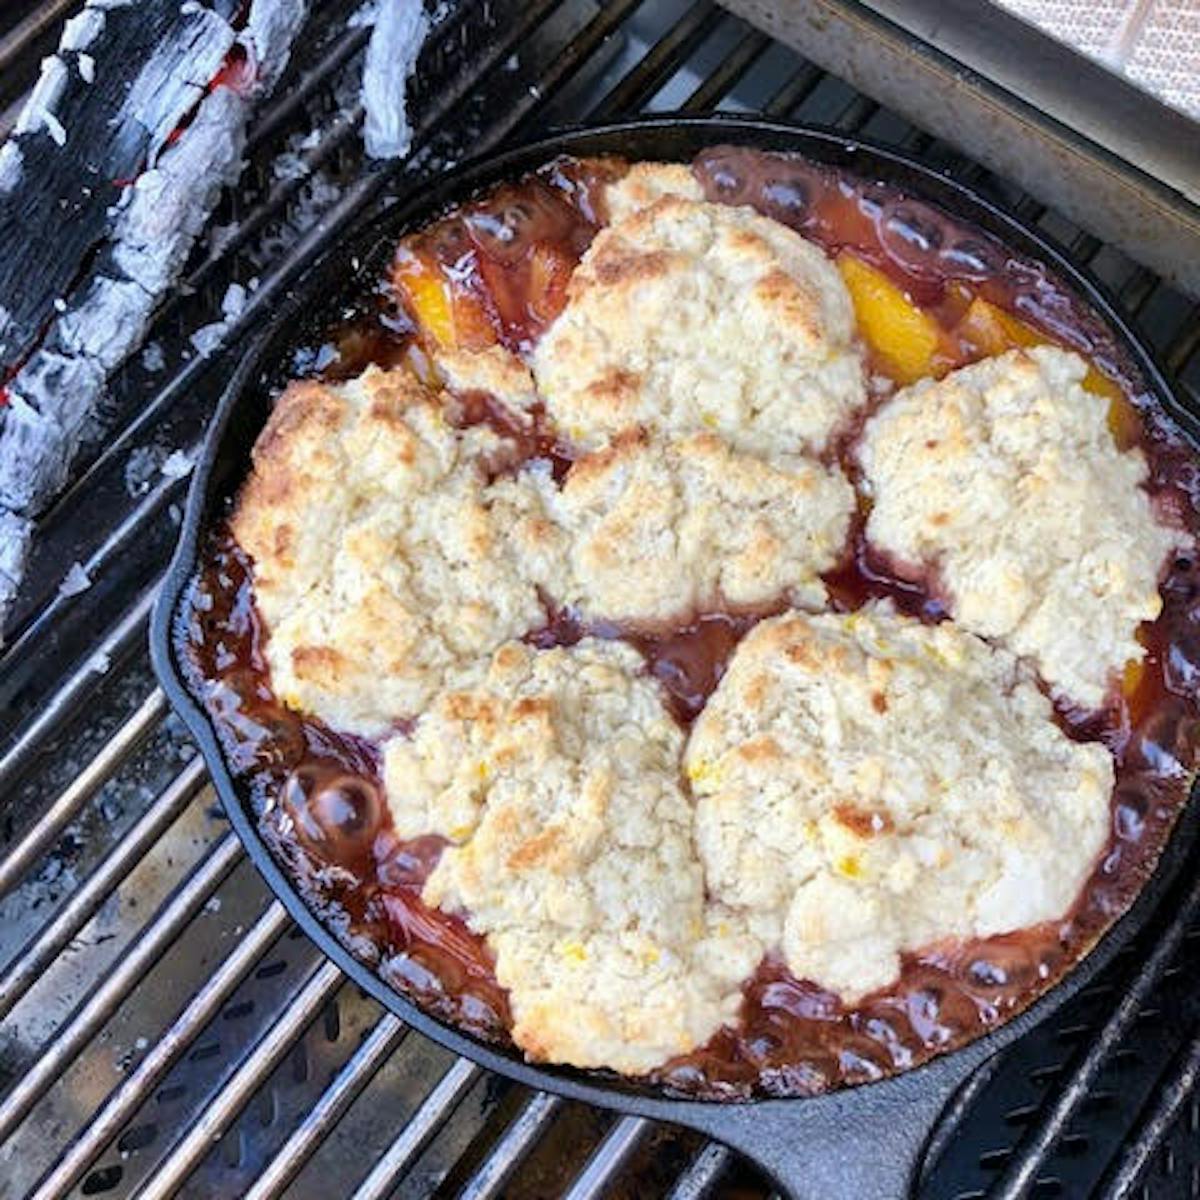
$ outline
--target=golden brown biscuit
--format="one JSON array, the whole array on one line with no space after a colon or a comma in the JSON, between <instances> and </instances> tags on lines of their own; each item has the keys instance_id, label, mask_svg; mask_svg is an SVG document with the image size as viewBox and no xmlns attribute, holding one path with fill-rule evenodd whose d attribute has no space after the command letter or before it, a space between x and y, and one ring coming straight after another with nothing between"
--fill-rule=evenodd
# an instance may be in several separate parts
<instances>
[{"instance_id":1,"label":"golden brown biscuit","mask_svg":"<svg viewBox=\"0 0 1200 1200\"><path fill-rule=\"evenodd\" d=\"M1118 450L1107 422L1107 403L1080 386L1087 367L1076 354L1044 347L1008 353L900 391L867 425L859 453L873 505L867 529L869 539L907 565L935 566L956 620L975 633L997 639L1034 662L1047 681L1077 704L1097 708L1128 660L1140 661L1145 652L1135 637L1139 623L1155 619L1162 607L1157 585L1165 557L1181 539L1157 521L1143 486L1148 469L1140 450Z\"/></svg>"},{"instance_id":2,"label":"golden brown biscuit","mask_svg":"<svg viewBox=\"0 0 1200 1200\"><path fill-rule=\"evenodd\" d=\"M683 738L636 652L621 643L585 640L574 647L539 651L519 643L506 644L487 662L466 671L418 722L412 737L390 740L385 749L385 779L394 822L401 837L434 831L453 841L426 884L424 899L449 911L461 911L495 952L497 980L510 992L514 1040L533 1058L640 1074L702 1043L738 1010L741 980L753 969L762 951L752 936L736 934L725 914L706 910L703 878L691 841L691 805L681 785L679 763Z\"/></svg>"},{"instance_id":3,"label":"golden brown biscuit","mask_svg":"<svg viewBox=\"0 0 1200 1200\"><path fill-rule=\"evenodd\" d=\"M232 523L234 535L253 558L255 598L268 632L266 652L275 691L289 706L316 714L338 728L374 735L421 710L451 668L542 622L543 612L534 582L522 576L505 540L505 523L494 518L478 460L496 452L500 439L484 428L460 430L447 425L437 398L403 370L384 372L371 367L359 378L335 387L307 381L288 387L254 449L254 470L241 495Z\"/></svg>"},{"instance_id":4,"label":"golden brown biscuit","mask_svg":"<svg viewBox=\"0 0 1200 1200\"><path fill-rule=\"evenodd\" d=\"M569 439L586 449L596 449L624 429L637 424L672 437L713 430L739 450L769 455L824 448L831 434L864 402L863 369L855 344L852 305L839 273L819 248L780 224L750 211L667 195L599 232L571 279L567 305L536 347L531 364L550 416Z\"/></svg>"},{"instance_id":5,"label":"golden brown biscuit","mask_svg":"<svg viewBox=\"0 0 1200 1200\"><path fill-rule=\"evenodd\" d=\"M703 189L690 166L677 163L639 162L631 165L625 175L606 187L604 195L610 223L622 221L634 213L648 207L664 196L675 196L694 201L704 200Z\"/></svg>"},{"instance_id":6,"label":"golden brown biscuit","mask_svg":"<svg viewBox=\"0 0 1200 1200\"><path fill-rule=\"evenodd\" d=\"M558 548L544 559L545 585L556 600L591 618L654 623L700 610L746 607L782 600L819 607L827 596L819 574L833 567L843 550L855 501L853 490L840 473L799 457L767 461L735 452L717 436L705 433L664 441L635 430L619 436L613 445L577 460L560 488L544 473L525 473L517 484L535 493L524 506L535 526L520 525L520 539L543 545L557 531Z\"/></svg>"},{"instance_id":7,"label":"golden brown biscuit","mask_svg":"<svg viewBox=\"0 0 1200 1200\"><path fill-rule=\"evenodd\" d=\"M696 800L696 840L710 892L738 914L767 946L781 946L789 968L852 1001L897 979L901 954L945 938L985 937L1060 917L1075 900L1108 836L1113 763L1103 746L1073 742L1055 725L1051 705L1012 656L947 623L932 627L878 608L847 615L787 615L762 622L743 639L690 736L684 761Z\"/></svg>"}]
</instances>

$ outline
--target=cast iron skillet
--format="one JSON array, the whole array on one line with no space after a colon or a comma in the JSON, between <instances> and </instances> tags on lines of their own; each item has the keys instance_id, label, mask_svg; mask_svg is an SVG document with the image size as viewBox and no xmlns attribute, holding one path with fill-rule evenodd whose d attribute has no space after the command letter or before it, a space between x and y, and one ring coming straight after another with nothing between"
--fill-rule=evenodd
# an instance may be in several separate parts
<instances>
[{"instance_id":1,"label":"cast iron skillet","mask_svg":"<svg viewBox=\"0 0 1200 1200\"><path fill-rule=\"evenodd\" d=\"M349 953L306 906L263 842L250 804L229 770L208 717L187 691L173 648L172 632L184 588L197 568L205 531L226 512L226 502L248 472L250 447L268 415L270 387L284 379L290 350L301 341L314 313L332 315L363 279L378 279L397 237L474 193L532 169L561 153L583 156L617 154L633 159L688 160L705 147L725 142L790 152L893 184L991 232L1015 250L1048 265L1108 323L1140 374L1196 446L1200 444L1198 424L1175 401L1159 369L1100 288L1032 230L969 190L890 150L827 132L760 120L663 116L596 128L567 131L465 166L387 211L367 229L330 252L297 287L238 366L224 394L192 481L180 543L154 610L151 635L154 664L164 690L198 742L226 811L254 863L302 929L352 980L415 1028L450 1049L522 1084L611 1109L692 1127L741 1151L769 1173L792 1196L829 1200L906 1195L933 1125L955 1091L982 1062L1045 1018L1098 972L1148 919L1186 856L1199 824L1196 803L1187 804L1157 869L1133 906L1081 963L1024 1013L966 1046L898 1076L817 1097L729 1104L677 1099L630 1084L565 1068L529 1065L514 1051L490 1046L428 1016Z\"/></svg>"}]
</instances>

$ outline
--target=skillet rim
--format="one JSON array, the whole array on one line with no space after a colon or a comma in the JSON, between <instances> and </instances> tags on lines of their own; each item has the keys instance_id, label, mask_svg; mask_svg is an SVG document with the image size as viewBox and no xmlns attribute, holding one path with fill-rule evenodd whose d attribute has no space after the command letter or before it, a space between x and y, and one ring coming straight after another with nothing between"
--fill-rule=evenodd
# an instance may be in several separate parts
<instances>
[{"instance_id":1,"label":"skillet rim","mask_svg":"<svg viewBox=\"0 0 1200 1200\"><path fill-rule=\"evenodd\" d=\"M613 122L570 126L472 159L389 204L310 264L239 360L222 393L191 480L179 540L154 605L150 628L151 660L164 693L195 739L223 808L256 869L299 927L350 980L423 1035L477 1064L527 1086L612 1110L663 1120L702 1124L723 1110L805 1105L807 1111L834 1106L881 1107L924 1085L947 1091L971 1068L1042 1022L1091 980L1153 916L1197 837L1198 816L1194 785L1178 816L1152 872L1143 882L1132 904L1112 923L1084 957L1023 1011L964 1045L877 1081L846 1086L811 1096L705 1099L603 1073L525 1061L518 1050L489 1043L429 1014L351 953L312 911L276 861L236 783L207 714L188 689L172 643L180 601L196 569L211 510L223 499L212 487L219 464L230 456L230 426L241 399L258 385L290 319L299 318L335 259L362 259L354 274L359 283L383 244L485 188L564 154L621 153L619 144L603 151L586 143L663 135L688 145L689 138L712 146L727 140L764 148L769 139L779 139L777 149L843 165L868 177L879 174L905 192L965 218L1055 273L1105 323L1143 385L1200 456L1200 421L1178 399L1151 351L1120 313L1106 288L1043 234L975 190L886 145L818 126L736 114L695 115L658 114Z\"/></svg>"}]
</instances>

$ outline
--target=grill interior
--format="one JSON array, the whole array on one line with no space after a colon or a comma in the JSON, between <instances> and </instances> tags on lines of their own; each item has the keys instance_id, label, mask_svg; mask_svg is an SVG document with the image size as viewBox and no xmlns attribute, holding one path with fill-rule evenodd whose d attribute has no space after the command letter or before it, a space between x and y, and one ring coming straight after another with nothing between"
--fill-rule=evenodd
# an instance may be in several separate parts
<instances>
[{"instance_id":1,"label":"grill interior","mask_svg":"<svg viewBox=\"0 0 1200 1200\"><path fill-rule=\"evenodd\" d=\"M190 746L151 678L145 644L147 612L176 537L186 483L159 470L174 450L194 457L221 386L255 321L321 251L388 200L456 161L547 126L650 109L757 111L828 125L895 145L1017 209L1098 274L1160 354L1183 399L1200 413L1200 309L1143 268L712 3L661 0L490 0L459 4L427 42L413 96L416 151L401 168L376 170L362 160L357 89L367 31L344 25L353 3L318 4L281 85L254 120L241 185L227 195L145 344L111 380L105 429L85 451L70 491L45 515L0 664L0 1196L494 1197L764 1197L770 1187L748 1167L700 1137L559 1101L494 1077L422 1039L357 991L294 928L243 857ZM939 1130L919 1188L922 1197L1200 1197L1200 886L1194 866L1145 935L1051 1021L996 1058L970 1082ZM0 17L0 129L73 5L9 5ZM249 288L249 302L209 357L198 354L190 335L221 317L221 299L234 281ZM58 586L75 562L86 568L92 587L67 597Z\"/></svg>"}]
</instances>

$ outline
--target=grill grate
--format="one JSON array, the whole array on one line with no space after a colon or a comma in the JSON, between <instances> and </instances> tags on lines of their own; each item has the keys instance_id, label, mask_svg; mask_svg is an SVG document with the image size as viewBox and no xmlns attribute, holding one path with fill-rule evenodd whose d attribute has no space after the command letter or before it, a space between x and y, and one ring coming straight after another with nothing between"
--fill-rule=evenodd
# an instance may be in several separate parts
<instances>
[{"instance_id":1,"label":"grill grate","mask_svg":"<svg viewBox=\"0 0 1200 1200\"><path fill-rule=\"evenodd\" d=\"M148 606L175 539L185 485L157 469L174 449L194 453L230 362L252 324L324 248L383 202L457 160L549 123L664 108L763 110L886 140L1014 206L1092 266L1147 335L1200 413L1200 311L1149 272L706 0L498 0L458 6L423 53L414 156L396 172L368 170L361 158L356 82L366 35L343 25L352 3L321 5L278 93L250 131L247 171L188 266L187 283L159 314L148 343L111 381L111 428L87 450L73 487L43 519L25 591L0 661L0 790L6 798L0 842L0 1196L308 1196L430 1197L765 1196L766 1184L720 1146L634 1118L616 1119L494 1078L415 1035L348 984L297 932L250 868L147 668L144 636ZM920 1193L943 1200L995 1195L1200 1197L1200 988L1200 888L1169 900L1156 927L1050 1023L999 1057L969 1088L941 1128ZM31 4L0 18L1 108L8 106L45 45L47 23ZM219 317L224 290L234 281L251 288L250 302L211 359L196 354L190 334ZM84 595L61 596L57 584L76 561L94 582ZM71 5L43 5L60 22Z\"/></svg>"}]
</instances>

